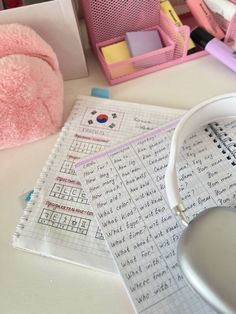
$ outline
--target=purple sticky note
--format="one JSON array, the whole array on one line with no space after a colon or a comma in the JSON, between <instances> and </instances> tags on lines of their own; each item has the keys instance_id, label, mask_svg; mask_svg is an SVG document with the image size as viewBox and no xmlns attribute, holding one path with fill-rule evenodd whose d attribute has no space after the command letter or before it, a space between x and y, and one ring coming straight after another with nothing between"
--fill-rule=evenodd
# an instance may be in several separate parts
<instances>
[{"instance_id":1,"label":"purple sticky note","mask_svg":"<svg viewBox=\"0 0 236 314\"><path fill-rule=\"evenodd\" d=\"M156 30L153 30L149 31L126 32L125 39L129 48L131 56L133 57L137 56L160 49L163 47L161 39L158 31ZM136 62L135 61L135 66L146 67L152 66L158 64L154 58L152 61L152 57L151 57L144 60Z\"/></svg>"}]
</instances>

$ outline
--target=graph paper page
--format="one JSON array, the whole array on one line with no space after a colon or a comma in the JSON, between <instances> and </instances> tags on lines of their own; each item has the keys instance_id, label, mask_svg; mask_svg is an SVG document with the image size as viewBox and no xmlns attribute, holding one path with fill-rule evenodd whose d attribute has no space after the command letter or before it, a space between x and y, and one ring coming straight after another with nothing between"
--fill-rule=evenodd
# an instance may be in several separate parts
<instances>
[{"instance_id":1,"label":"graph paper page","mask_svg":"<svg viewBox=\"0 0 236 314\"><path fill-rule=\"evenodd\" d=\"M158 107L96 98L92 97L80 96L77 100L73 110L59 137L34 189L34 194L21 219L13 238L13 243L15 247L47 256L69 261L74 263L116 272L113 260L108 249L102 233L97 223L81 184L75 174L74 165L80 159L100 151L133 136L137 135L182 115L184 111Z\"/></svg>"},{"instance_id":2,"label":"graph paper page","mask_svg":"<svg viewBox=\"0 0 236 314\"><path fill-rule=\"evenodd\" d=\"M76 166L78 177L82 183L113 256L134 307L137 313L199 313L214 313L211 309L188 287L177 264L176 249L183 227L175 213L169 208L165 191L164 177L168 161L170 140L176 123L157 129L123 144L95 155L79 162ZM230 123L212 124L189 137L182 150L178 166L179 187L186 210L186 216L190 220L203 209L218 205L235 206L236 200L235 186L236 186L235 156L236 150L235 139L236 121Z\"/></svg>"}]
</instances>

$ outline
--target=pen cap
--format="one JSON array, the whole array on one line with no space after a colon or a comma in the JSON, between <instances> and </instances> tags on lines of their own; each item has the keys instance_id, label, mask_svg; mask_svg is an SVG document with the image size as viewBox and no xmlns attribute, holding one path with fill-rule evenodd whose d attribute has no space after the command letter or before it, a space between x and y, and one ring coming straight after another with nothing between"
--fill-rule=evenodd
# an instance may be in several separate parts
<instances>
[{"instance_id":1,"label":"pen cap","mask_svg":"<svg viewBox=\"0 0 236 314\"><path fill-rule=\"evenodd\" d=\"M205 47L208 43L210 41L215 38L213 36L201 27L197 27L191 32L190 36L193 41L198 45L203 48L205 48Z\"/></svg>"}]
</instances>

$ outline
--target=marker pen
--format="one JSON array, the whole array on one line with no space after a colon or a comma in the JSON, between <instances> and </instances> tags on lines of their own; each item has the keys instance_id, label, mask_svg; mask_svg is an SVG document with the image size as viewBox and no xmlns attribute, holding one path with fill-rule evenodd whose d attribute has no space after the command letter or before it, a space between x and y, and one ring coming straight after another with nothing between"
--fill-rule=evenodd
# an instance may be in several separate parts
<instances>
[{"instance_id":1,"label":"marker pen","mask_svg":"<svg viewBox=\"0 0 236 314\"><path fill-rule=\"evenodd\" d=\"M177 14L174 9L170 1L166 0L160 0L160 3L161 9L165 14L166 16L170 18L175 25L175 26L179 27L183 25ZM195 52L194 51L196 47L192 40L190 39L189 38L188 52L189 54L193 52Z\"/></svg>"},{"instance_id":2,"label":"marker pen","mask_svg":"<svg viewBox=\"0 0 236 314\"><path fill-rule=\"evenodd\" d=\"M219 39L223 39L224 37L224 33L221 29L217 23L213 14L208 8L203 0L186 0L186 3L193 16L199 25L200 26L202 27L208 32L215 37Z\"/></svg>"},{"instance_id":3,"label":"marker pen","mask_svg":"<svg viewBox=\"0 0 236 314\"><path fill-rule=\"evenodd\" d=\"M227 21L231 21L231 20L236 12L236 5L226 0L204 0L206 4L211 11L220 15L224 17Z\"/></svg>"},{"instance_id":4,"label":"marker pen","mask_svg":"<svg viewBox=\"0 0 236 314\"><path fill-rule=\"evenodd\" d=\"M236 52L230 47L218 39L213 37L213 36L202 28L201 27L197 27L191 32L190 36L194 42L202 48L206 50L210 54L216 58L228 67L235 72L236 72Z\"/></svg>"}]
</instances>

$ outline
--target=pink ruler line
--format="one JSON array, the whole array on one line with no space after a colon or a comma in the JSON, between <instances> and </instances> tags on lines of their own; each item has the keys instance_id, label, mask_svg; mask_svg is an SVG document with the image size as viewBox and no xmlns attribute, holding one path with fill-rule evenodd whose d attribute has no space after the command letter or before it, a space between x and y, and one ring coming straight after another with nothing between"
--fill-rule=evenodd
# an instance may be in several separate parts
<instances>
[{"instance_id":1,"label":"pink ruler line","mask_svg":"<svg viewBox=\"0 0 236 314\"><path fill-rule=\"evenodd\" d=\"M120 144L116 145L114 148L108 149L88 157L78 162L75 166L75 168L78 168L88 163L99 159L107 155L111 155L115 153L136 143L146 139L154 135L157 135L169 130L177 125L179 121L179 119L159 128L157 128L149 132L135 138L127 142Z\"/></svg>"}]
</instances>

